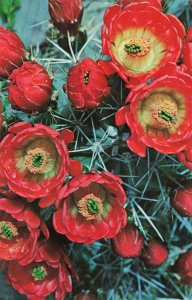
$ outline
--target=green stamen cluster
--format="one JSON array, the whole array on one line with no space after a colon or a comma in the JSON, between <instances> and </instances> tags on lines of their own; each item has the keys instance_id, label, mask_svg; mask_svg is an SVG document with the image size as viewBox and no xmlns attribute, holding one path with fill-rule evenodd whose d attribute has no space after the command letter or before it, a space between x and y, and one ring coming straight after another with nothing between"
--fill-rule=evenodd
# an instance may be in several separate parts
<instances>
[{"instance_id":1,"label":"green stamen cluster","mask_svg":"<svg viewBox=\"0 0 192 300\"><path fill-rule=\"evenodd\" d=\"M33 158L33 166L38 167L40 167L42 164L44 160L44 157L42 153L36 153Z\"/></svg>"},{"instance_id":2,"label":"green stamen cluster","mask_svg":"<svg viewBox=\"0 0 192 300\"><path fill-rule=\"evenodd\" d=\"M47 273L44 267L42 266L39 266L35 267L32 271L32 276L33 276L35 280L44 280L47 274Z\"/></svg>"},{"instance_id":3,"label":"green stamen cluster","mask_svg":"<svg viewBox=\"0 0 192 300\"><path fill-rule=\"evenodd\" d=\"M89 199L87 202L87 207L90 212L94 214L100 213L99 212L99 207L97 203L94 199Z\"/></svg>"},{"instance_id":4,"label":"green stamen cluster","mask_svg":"<svg viewBox=\"0 0 192 300\"><path fill-rule=\"evenodd\" d=\"M89 79L90 71L86 71L88 72L85 72L84 77L84 83L87 85L89 81Z\"/></svg>"},{"instance_id":5,"label":"green stamen cluster","mask_svg":"<svg viewBox=\"0 0 192 300\"><path fill-rule=\"evenodd\" d=\"M131 54L136 54L142 52L142 47L136 44L127 44L129 45L125 45L124 48L125 51Z\"/></svg>"},{"instance_id":6,"label":"green stamen cluster","mask_svg":"<svg viewBox=\"0 0 192 300\"><path fill-rule=\"evenodd\" d=\"M5 238L9 240L11 240L14 236L14 232L13 234L12 230L8 224L4 223L0 228L0 230Z\"/></svg>"},{"instance_id":7,"label":"green stamen cluster","mask_svg":"<svg viewBox=\"0 0 192 300\"><path fill-rule=\"evenodd\" d=\"M170 124L174 123L174 119L173 115L167 112L162 110L162 112L161 110L158 114L158 116L167 122L172 123Z\"/></svg>"}]
</instances>

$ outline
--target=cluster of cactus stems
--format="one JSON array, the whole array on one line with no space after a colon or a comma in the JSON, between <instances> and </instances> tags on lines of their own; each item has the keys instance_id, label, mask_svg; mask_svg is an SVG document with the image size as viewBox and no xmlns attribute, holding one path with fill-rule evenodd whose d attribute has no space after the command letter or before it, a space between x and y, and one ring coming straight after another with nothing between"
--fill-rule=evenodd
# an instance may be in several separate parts
<instances>
[{"instance_id":1,"label":"cluster of cactus stems","mask_svg":"<svg viewBox=\"0 0 192 300\"><path fill-rule=\"evenodd\" d=\"M179 255L192 247L192 218L183 217L170 205L176 189L184 187L185 182L192 180L192 173L173 155L163 155L151 149L147 149L147 155L144 159L130 151L125 143L131 132L126 126L115 127L115 113L123 105L128 92L123 81L117 74L110 77L111 94L105 98L102 104L93 110L78 110L73 107L63 92L62 87L66 81L69 68L79 61L88 56L96 60L102 58L100 32L102 24L102 17L105 10L111 3L111 1L88 1L84 2L84 12L82 23L86 29L87 39L83 45L79 46L80 41L76 39L76 45L72 44L69 31L67 37L68 49L60 46L57 42L58 31L50 24L45 39L45 43L39 48L38 46L31 49L31 58L44 65L53 80L54 91L52 95L51 104L46 112L35 114L28 114L12 109L7 99L5 81L0 81L0 91L4 110L3 114L4 122L4 127L2 135L6 134L8 126L17 121L28 121L34 123L40 122L57 130L70 129L75 133L75 141L68 147L71 158L80 160L83 165L83 172L86 173L93 169L101 171L108 171L121 177L128 201L125 205L128 216L128 222L137 226L147 243L151 238L160 240L166 244L169 253L168 258L162 266L152 267L145 265L141 258L122 258L113 251L110 240L102 240L90 245L81 245L67 241L63 236L57 235L58 242L65 244L69 255L81 280L79 284L74 284L72 294L68 295L65 299L74 299L75 295L84 290L89 290L96 294L103 300L152 300L179 299L188 300L192 299L192 289L182 284L174 268L175 262ZM192 6L190 2L183 4L178 1L165 1L164 7L170 13L175 13L188 27L192 21ZM48 223L55 208L51 206L41 211L41 217ZM140 51L136 44L130 46L127 51ZM25 299L17 295L8 290L13 299ZM45 276L37 268L34 272L35 276ZM0 234L9 232L1 227ZM90 74L86 74L85 81L86 83ZM37 166L41 158L37 157ZM54 299L51 295L47 299Z\"/></svg>"}]
</instances>

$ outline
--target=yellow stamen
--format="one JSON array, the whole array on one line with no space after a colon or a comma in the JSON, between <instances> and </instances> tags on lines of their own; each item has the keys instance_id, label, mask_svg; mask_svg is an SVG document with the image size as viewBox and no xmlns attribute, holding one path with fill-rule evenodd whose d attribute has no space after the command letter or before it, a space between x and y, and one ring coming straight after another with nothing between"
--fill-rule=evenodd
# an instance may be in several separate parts
<instances>
[{"instance_id":1,"label":"yellow stamen","mask_svg":"<svg viewBox=\"0 0 192 300\"><path fill-rule=\"evenodd\" d=\"M77 202L77 206L80 214L86 218L88 220L99 220L101 217L102 212L103 214L103 204L101 199L97 197L92 193L87 195L86 195L81 199Z\"/></svg>"},{"instance_id":2,"label":"yellow stamen","mask_svg":"<svg viewBox=\"0 0 192 300\"><path fill-rule=\"evenodd\" d=\"M12 222L6 221L1 221L0 224L0 238L5 239L11 240L11 239L19 234L17 229L15 225L12 224Z\"/></svg>"},{"instance_id":3,"label":"yellow stamen","mask_svg":"<svg viewBox=\"0 0 192 300\"><path fill-rule=\"evenodd\" d=\"M176 101L170 96L166 94L157 93L152 95L144 101L143 105L142 106L142 118L145 123L150 127L156 129L167 129L173 127L174 127L177 122L178 116L178 109Z\"/></svg>"},{"instance_id":4,"label":"yellow stamen","mask_svg":"<svg viewBox=\"0 0 192 300\"><path fill-rule=\"evenodd\" d=\"M150 39L146 38L132 38L124 42L125 46L124 47L124 51L128 53L128 55L136 57L140 57L144 56L150 52L152 47L152 45Z\"/></svg>"},{"instance_id":5,"label":"yellow stamen","mask_svg":"<svg viewBox=\"0 0 192 300\"><path fill-rule=\"evenodd\" d=\"M89 79L90 71L86 71L83 78L84 78L84 82L86 86L89 82Z\"/></svg>"},{"instance_id":6,"label":"yellow stamen","mask_svg":"<svg viewBox=\"0 0 192 300\"><path fill-rule=\"evenodd\" d=\"M24 162L27 168L30 172L31 173L36 174L41 173L41 172L45 167L47 163L49 155L47 151L42 148L37 148L29 150L28 149L26 156L25 154Z\"/></svg>"},{"instance_id":7,"label":"yellow stamen","mask_svg":"<svg viewBox=\"0 0 192 300\"><path fill-rule=\"evenodd\" d=\"M48 273L47 272L46 268L43 266L35 266L37 267L33 268L32 273L32 275L35 281L39 281L39 280L41 281L45 279Z\"/></svg>"}]
</instances>

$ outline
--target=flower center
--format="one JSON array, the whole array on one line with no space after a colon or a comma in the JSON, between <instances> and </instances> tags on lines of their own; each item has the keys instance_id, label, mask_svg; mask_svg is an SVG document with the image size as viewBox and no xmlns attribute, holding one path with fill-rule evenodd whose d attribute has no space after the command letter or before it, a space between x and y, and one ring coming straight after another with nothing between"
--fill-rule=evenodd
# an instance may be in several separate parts
<instances>
[{"instance_id":1,"label":"flower center","mask_svg":"<svg viewBox=\"0 0 192 300\"><path fill-rule=\"evenodd\" d=\"M126 52L130 53L131 54L136 54L142 52L142 50L141 46L140 46L136 44L126 44L124 48Z\"/></svg>"},{"instance_id":2,"label":"flower center","mask_svg":"<svg viewBox=\"0 0 192 300\"><path fill-rule=\"evenodd\" d=\"M38 153L34 155L32 164L34 165L32 166L39 167L43 164L44 158L43 154L42 153Z\"/></svg>"},{"instance_id":3,"label":"flower center","mask_svg":"<svg viewBox=\"0 0 192 300\"><path fill-rule=\"evenodd\" d=\"M178 116L178 109L176 101L170 96L166 94L160 93L159 93L151 95L149 98L147 98L143 105L142 110L142 117L146 124L153 128L158 129L167 129L175 126L177 122Z\"/></svg>"},{"instance_id":4,"label":"flower center","mask_svg":"<svg viewBox=\"0 0 192 300\"><path fill-rule=\"evenodd\" d=\"M99 220L103 211L103 204L101 199L97 197L92 193L85 196L77 202L77 206L80 214L86 218L88 220L95 220L95 219Z\"/></svg>"},{"instance_id":5,"label":"flower center","mask_svg":"<svg viewBox=\"0 0 192 300\"><path fill-rule=\"evenodd\" d=\"M47 272L44 266L37 266L35 267L34 267L32 271L32 275L35 281L40 280L44 280L46 278L47 274Z\"/></svg>"},{"instance_id":6,"label":"flower center","mask_svg":"<svg viewBox=\"0 0 192 300\"><path fill-rule=\"evenodd\" d=\"M6 221L1 221L0 224L0 236L2 239L6 239L11 240L11 239L19 234L17 229L15 225L14 225L10 222L9 221L5 222Z\"/></svg>"},{"instance_id":7,"label":"flower center","mask_svg":"<svg viewBox=\"0 0 192 300\"><path fill-rule=\"evenodd\" d=\"M46 151L42 148L34 148L36 149L28 150L26 155L25 156L24 161L27 168L30 172L31 173L36 174L41 173L41 172L45 167L46 166L48 161L48 157L49 155L47 151Z\"/></svg>"},{"instance_id":8,"label":"flower center","mask_svg":"<svg viewBox=\"0 0 192 300\"><path fill-rule=\"evenodd\" d=\"M144 56L150 52L152 47L150 40L151 39L143 38L131 38L124 46L124 51L128 53L127 54L132 56L139 57Z\"/></svg>"},{"instance_id":9,"label":"flower center","mask_svg":"<svg viewBox=\"0 0 192 300\"><path fill-rule=\"evenodd\" d=\"M174 115L170 113L167 111L162 110L158 112L158 117L162 119L168 123L171 124L175 123L174 122Z\"/></svg>"},{"instance_id":10,"label":"flower center","mask_svg":"<svg viewBox=\"0 0 192 300\"><path fill-rule=\"evenodd\" d=\"M89 83L89 79L90 71L86 71L83 78L84 80L85 85L87 85Z\"/></svg>"},{"instance_id":11,"label":"flower center","mask_svg":"<svg viewBox=\"0 0 192 300\"><path fill-rule=\"evenodd\" d=\"M88 199L87 203L87 207L90 213L91 212L92 214L96 214L99 213L99 208L98 204L94 198L90 198L92 199Z\"/></svg>"}]
</instances>

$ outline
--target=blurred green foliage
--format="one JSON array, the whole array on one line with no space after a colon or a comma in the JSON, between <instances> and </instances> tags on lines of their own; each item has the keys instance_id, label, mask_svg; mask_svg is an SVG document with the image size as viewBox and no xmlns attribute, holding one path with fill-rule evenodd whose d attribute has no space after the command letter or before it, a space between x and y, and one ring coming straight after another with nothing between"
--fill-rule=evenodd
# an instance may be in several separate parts
<instances>
[{"instance_id":1,"label":"blurred green foliage","mask_svg":"<svg viewBox=\"0 0 192 300\"><path fill-rule=\"evenodd\" d=\"M5 22L7 23L7 27L11 29L12 28L13 28L15 21L16 11L20 6L20 0L1 0L0 3L0 21L1 19L3 23Z\"/></svg>"}]
</instances>

